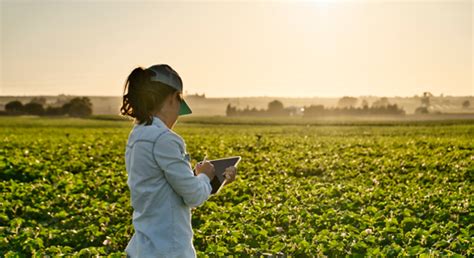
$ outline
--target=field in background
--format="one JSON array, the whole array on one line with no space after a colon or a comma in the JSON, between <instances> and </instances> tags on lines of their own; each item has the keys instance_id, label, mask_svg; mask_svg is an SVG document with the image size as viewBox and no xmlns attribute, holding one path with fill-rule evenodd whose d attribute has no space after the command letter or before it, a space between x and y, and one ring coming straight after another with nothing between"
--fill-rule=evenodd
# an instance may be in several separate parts
<instances>
[{"instance_id":1,"label":"field in background","mask_svg":"<svg viewBox=\"0 0 474 258\"><path fill-rule=\"evenodd\" d=\"M185 140L194 163L207 155L211 158L240 154L243 159L238 168L238 180L193 212L194 242L199 256L245 255L291 255L296 257L314 255L340 256L346 254L376 255L459 254L466 256L474 256L473 225L474 125L471 120L414 122L405 121L379 122L367 121L347 123L330 121L326 124L308 123L285 125L285 120L264 120L189 117L180 118L176 130ZM1 179L0 234L0 256L41 254L58 255L121 254L133 232L124 158L125 143L131 126L131 121L115 121L116 117L89 119L18 117L0 117L0 175Z\"/></svg>"},{"instance_id":2,"label":"field in background","mask_svg":"<svg viewBox=\"0 0 474 258\"><path fill-rule=\"evenodd\" d=\"M291 117L270 117L266 118L252 117L236 117L214 116L186 116L180 117L179 122L190 124L239 125L298 125L302 126L349 125L364 125L368 126L373 125L426 125L431 124L435 125L444 124L474 124L474 114L446 114L442 115L417 115L395 116L362 116L358 117L342 116L334 116L307 118L295 116ZM115 115L115 119L123 120L125 118ZM101 116L97 116L96 119L101 119Z\"/></svg>"}]
</instances>

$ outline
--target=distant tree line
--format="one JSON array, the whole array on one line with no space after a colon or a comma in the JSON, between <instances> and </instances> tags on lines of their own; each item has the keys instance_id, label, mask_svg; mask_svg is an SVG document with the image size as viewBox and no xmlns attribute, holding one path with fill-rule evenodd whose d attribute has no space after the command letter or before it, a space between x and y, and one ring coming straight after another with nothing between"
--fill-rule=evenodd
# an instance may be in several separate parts
<instances>
[{"instance_id":1,"label":"distant tree line","mask_svg":"<svg viewBox=\"0 0 474 258\"><path fill-rule=\"evenodd\" d=\"M298 113L298 108L292 107L285 108L281 102L277 100L268 103L268 108L266 109L249 108L248 105L245 109L240 109L230 104L228 104L226 111L226 116L278 116L301 115L304 117L331 116L336 116L345 115L349 116L368 115L404 115L405 111L396 104L390 104L387 98L382 98L376 101L370 106L366 100L362 101L362 107L355 107L359 99L352 97L343 97L338 102L338 106L334 108L327 108L322 105L314 105L306 106Z\"/></svg>"},{"instance_id":2,"label":"distant tree line","mask_svg":"<svg viewBox=\"0 0 474 258\"><path fill-rule=\"evenodd\" d=\"M288 108L284 108L283 103L277 100L268 103L268 105L267 109L258 109L254 107L250 109L248 105L245 109L238 109L237 107L233 106L229 103L227 106L226 111L226 115L229 116L259 116L263 117L270 116L287 116L291 114L292 109Z\"/></svg>"},{"instance_id":3,"label":"distant tree line","mask_svg":"<svg viewBox=\"0 0 474 258\"><path fill-rule=\"evenodd\" d=\"M382 97L374 102L369 107L369 103L365 100L362 100L361 107L356 107L358 99L353 97L347 97L347 96L340 99L336 108L326 108L322 105L313 105L304 108L304 117L325 116L334 116L345 115L349 116L372 115L404 115L405 111L400 107L396 104L391 104L386 97Z\"/></svg>"},{"instance_id":4,"label":"distant tree line","mask_svg":"<svg viewBox=\"0 0 474 258\"><path fill-rule=\"evenodd\" d=\"M423 92L423 94L420 98L421 103L419 107L415 109L415 114L440 114L441 112L433 108L431 99L435 96L432 93L428 92ZM469 100L466 100L462 102L462 108L465 109L469 109L469 108L471 104Z\"/></svg>"},{"instance_id":5,"label":"distant tree line","mask_svg":"<svg viewBox=\"0 0 474 258\"><path fill-rule=\"evenodd\" d=\"M60 106L47 106L45 109L46 101L44 98L34 98L28 103L24 104L20 101L16 100L9 102L5 105L5 111L0 111L0 115L26 115L49 116L62 116L67 115L73 117L84 117L92 115L92 103L88 97L76 97Z\"/></svg>"},{"instance_id":6,"label":"distant tree line","mask_svg":"<svg viewBox=\"0 0 474 258\"><path fill-rule=\"evenodd\" d=\"M345 115L349 116L372 115L404 115L405 111L397 106L397 104L389 104L385 106L364 106L362 107L326 108L322 105L313 105L304 108L304 117L329 116L336 116Z\"/></svg>"}]
</instances>

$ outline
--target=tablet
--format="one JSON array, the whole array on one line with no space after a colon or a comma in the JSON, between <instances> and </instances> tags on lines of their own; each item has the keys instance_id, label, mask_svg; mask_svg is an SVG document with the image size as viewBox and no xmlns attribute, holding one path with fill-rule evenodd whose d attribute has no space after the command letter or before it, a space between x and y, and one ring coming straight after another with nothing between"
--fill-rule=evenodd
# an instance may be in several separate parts
<instances>
[{"instance_id":1,"label":"tablet","mask_svg":"<svg viewBox=\"0 0 474 258\"><path fill-rule=\"evenodd\" d=\"M225 178L223 174L224 173L226 168L230 166L234 166L237 167L237 164L240 162L241 158L240 156L235 156L231 157L228 157L220 159L212 160L207 160L212 163L215 169L215 175L216 175L212 181L211 182L212 189L211 194L215 194L216 193L220 190L224 183Z\"/></svg>"}]
</instances>

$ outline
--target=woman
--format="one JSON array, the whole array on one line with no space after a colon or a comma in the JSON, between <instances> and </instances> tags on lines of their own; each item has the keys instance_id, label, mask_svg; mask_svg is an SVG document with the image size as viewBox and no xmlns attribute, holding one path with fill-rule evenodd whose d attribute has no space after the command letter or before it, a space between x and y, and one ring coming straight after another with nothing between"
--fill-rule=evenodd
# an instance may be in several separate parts
<instances>
[{"instance_id":1,"label":"woman","mask_svg":"<svg viewBox=\"0 0 474 258\"><path fill-rule=\"evenodd\" d=\"M183 88L180 76L168 65L162 64L152 66L146 69L138 68L134 69L127 79L124 89L123 104L121 108L121 114L135 118L135 124L129 135L125 153L126 168L128 175L128 184L131 194L131 204L133 208L133 223L135 232L125 251L129 257L196 257L195 250L192 243L193 233L191 223L191 208L199 206L208 199L211 192L210 181L215 177L214 165L206 161L195 167L196 177L191 167L184 140L176 133L172 129L179 115L191 114L191 110L182 97ZM227 178L230 183L235 180L236 167L228 167L225 172Z\"/></svg>"}]
</instances>

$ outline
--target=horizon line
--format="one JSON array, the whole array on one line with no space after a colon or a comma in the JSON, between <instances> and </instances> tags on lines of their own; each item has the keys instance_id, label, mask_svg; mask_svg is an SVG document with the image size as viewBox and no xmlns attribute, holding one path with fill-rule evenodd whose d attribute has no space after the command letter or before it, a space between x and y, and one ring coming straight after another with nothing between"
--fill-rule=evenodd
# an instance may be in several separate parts
<instances>
[{"instance_id":1,"label":"horizon line","mask_svg":"<svg viewBox=\"0 0 474 258\"><path fill-rule=\"evenodd\" d=\"M240 98L275 98L298 99L325 98L332 98L353 97L360 98L367 97L384 98L382 97L393 98L413 98L416 96L420 97L422 94L416 94L414 95L401 95L391 96L383 95L385 96L377 95L360 95L356 96L352 95L334 96L275 96L265 95L243 96L213 96L211 97L205 96L206 99L217 99ZM8 95L0 94L0 97L57 97L63 95L63 96L80 97L123 97L123 95L93 95L65 94L49 94L15 95ZM442 97L474 97L474 95L444 95L444 93ZM185 99L188 96L200 96L200 94L197 93L193 94L184 95ZM441 95L434 95L433 93L433 97L441 97Z\"/></svg>"}]
</instances>

